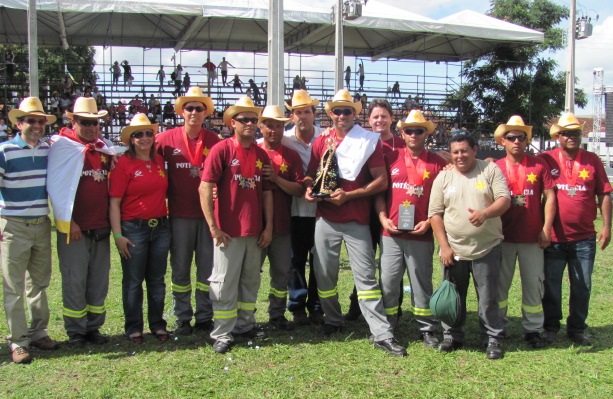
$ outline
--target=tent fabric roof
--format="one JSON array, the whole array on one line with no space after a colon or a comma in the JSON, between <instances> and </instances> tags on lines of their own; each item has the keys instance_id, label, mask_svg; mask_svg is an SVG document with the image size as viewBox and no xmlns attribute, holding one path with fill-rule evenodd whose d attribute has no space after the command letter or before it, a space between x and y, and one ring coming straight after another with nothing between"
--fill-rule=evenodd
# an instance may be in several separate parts
<instances>
[{"instance_id":1,"label":"tent fabric roof","mask_svg":"<svg viewBox=\"0 0 613 399\"><path fill-rule=\"evenodd\" d=\"M217 0L175 0L165 3L158 0L88 0L39 0L38 5L38 45L60 45L60 17L64 21L67 43L73 45L120 46L222 51L267 52L268 0L228 0L223 3ZM434 61L454 61L478 56L499 46L519 47L543 42L542 33L470 11L464 11L439 20L435 20L393 7L377 0L371 0L363 8L363 17L344 23L344 47L346 56L369 57L374 60L382 58L414 59ZM321 55L334 55L334 27L330 8L314 8L294 0L284 0L284 32L286 52ZM4 0L0 10L0 43L27 43L27 0Z\"/></svg>"}]
</instances>

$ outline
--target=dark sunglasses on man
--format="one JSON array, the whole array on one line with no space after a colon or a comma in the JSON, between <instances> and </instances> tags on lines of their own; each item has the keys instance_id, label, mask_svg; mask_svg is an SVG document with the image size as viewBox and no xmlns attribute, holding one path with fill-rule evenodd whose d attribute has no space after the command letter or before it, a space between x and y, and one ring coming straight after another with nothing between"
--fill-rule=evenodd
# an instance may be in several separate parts
<instances>
[{"instance_id":1,"label":"dark sunglasses on man","mask_svg":"<svg viewBox=\"0 0 613 399\"><path fill-rule=\"evenodd\" d=\"M75 122L82 126L86 127L97 126L98 126L99 122L97 119L76 119Z\"/></svg>"},{"instance_id":2,"label":"dark sunglasses on man","mask_svg":"<svg viewBox=\"0 0 613 399\"><path fill-rule=\"evenodd\" d=\"M506 141L514 142L517 140L520 142L524 142L527 140L527 136L523 135L507 135L504 137Z\"/></svg>"},{"instance_id":3,"label":"dark sunglasses on man","mask_svg":"<svg viewBox=\"0 0 613 399\"><path fill-rule=\"evenodd\" d=\"M332 113L337 116L342 116L340 115L348 116L353 114L353 110L348 108L340 109L337 108L332 110Z\"/></svg>"},{"instance_id":4,"label":"dark sunglasses on man","mask_svg":"<svg viewBox=\"0 0 613 399\"><path fill-rule=\"evenodd\" d=\"M562 131L558 133L558 134L563 136L567 138L574 137L576 138L581 136L581 131L579 130L568 130L566 131Z\"/></svg>"},{"instance_id":5,"label":"dark sunglasses on man","mask_svg":"<svg viewBox=\"0 0 613 399\"><path fill-rule=\"evenodd\" d=\"M406 135L421 135L425 133L425 131L424 129L420 129L410 128L406 127L408 128L404 128L403 131Z\"/></svg>"}]
</instances>

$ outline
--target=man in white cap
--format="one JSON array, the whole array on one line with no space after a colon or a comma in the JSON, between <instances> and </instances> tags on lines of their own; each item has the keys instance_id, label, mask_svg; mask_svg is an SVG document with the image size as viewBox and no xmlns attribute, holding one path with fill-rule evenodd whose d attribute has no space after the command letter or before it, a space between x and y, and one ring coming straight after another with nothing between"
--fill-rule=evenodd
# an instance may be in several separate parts
<instances>
[{"instance_id":1,"label":"man in white cap","mask_svg":"<svg viewBox=\"0 0 613 399\"><path fill-rule=\"evenodd\" d=\"M224 113L223 122L235 130L234 136L214 146L206 161L199 190L203 212L214 240L214 266L210 279L210 297L212 301L214 317L214 328L210 337L215 340L213 348L216 353L225 353L230 349L235 337L256 338L265 338L265 333L256 327L254 313L260 281L260 273L262 250L270 245L273 233L273 184L264 178L263 166L271 163L265 150L256 146L254 139L262 107L255 107L250 97L242 97ZM213 189L217 186L217 196L214 200Z\"/></svg>"},{"instance_id":2,"label":"man in white cap","mask_svg":"<svg viewBox=\"0 0 613 399\"><path fill-rule=\"evenodd\" d=\"M408 273L412 289L411 296L413 304L412 311L418 324L424 345L429 348L437 348L439 341L435 334L438 329L438 322L433 318L429 303L433 290L432 279L433 268L432 259L434 248L433 236L427 213L429 200L433 182L437 175L446 166L446 162L439 156L426 150L425 145L427 138L435 129L435 124L431 121L427 121L419 110L412 110L404 121L398 121L397 126L402 133L405 145L395 152L390 153L386 159L389 163L390 181L386 195L377 196L375 206L382 227L381 248L381 281L385 311L391 325L395 327L398 322L399 300L402 294L401 288L404 272Z\"/></svg>"},{"instance_id":3,"label":"man in white cap","mask_svg":"<svg viewBox=\"0 0 613 399\"><path fill-rule=\"evenodd\" d=\"M290 278L288 288L289 292L288 309L293 315L295 325L306 325L311 323L320 324L324 321L317 289L317 284L313 264L313 255L311 251L314 246L316 204L308 201L302 197L294 197L292 201L291 217L291 224L292 274ZM294 127L284 133L283 145L297 152L301 157L304 174L306 171L311 158L311 151L313 143L323 130L314 124L316 108L320 101L316 99L312 99L307 90L295 90L291 102L286 103L286 108L292 112L291 116ZM309 274L307 280L306 273L306 265L309 261ZM306 312L307 308L309 313L308 318Z\"/></svg>"},{"instance_id":4,"label":"man in white cap","mask_svg":"<svg viewBox=\"0 0 613 399\"><path fill-rule=\"evenodd\" d=\"M326 134L319 137L313 145L312 155L305 180L306 190L305 198L318 204L315 232L315 254L314 261L319 293L325 320L321 333L325 336L340 332L344 322L338 297L338 281L340 249L343 240L346 244L361 309L373 335L374 347L396 356L406 356L406 349L399 345L394 338L391 325L386 319L381 290L376 281L374 256L369 223L372 196L387 189L387 175L378 134L366 131L354 122L362 107L360 102L353 102L350 93L345 89L340 89L331 101L326 104L326 111L332 119L333 126ZM316 195L325 194L325 190L313 191L313 179L319 171L318 181L330 179L322 174L328 167L319 168L321 160L335 156L338 164L338 187L324 200Z\"/></svg>"},{"instance_id":5,"label":"man in white cap","mask_svg":"<svg viewBox=\"0 0 613 399\"><path fill-rule=\"evenodd\" d=\"M291 256L291 214L292 198L304 196L302 181L304 176L301 159L298 153L282 145L285 124L290 120L285 118L280 107L276 105L267 105L259 119L263 140L259 146L265 150L270 158L271 164L263 165L262 170L264 178L276 185L273 195L274 210L272 242L263 254L262 261L268 256L270 267L269 313L270 319L270 324L281 330L290 330L294 327L285 317L288 289L288 283L292 269Z\"/></svg>"},{"instance_id":6,"label":"man in white cap","mask_svg":"<svg viewBox=\"0 0 613 399\"><path fill-rule=\"evenodd\" d=\"M49 211L46 187L47 165L49 146L42 140L45 130L45 126L56 121L56 116L45 114L40 100L36 97L27 97L20 104L18 109L11 110L8 115L9 119L21 133L0 146L0 232L2 239L0 244L2 264L4 308L9 332L7 339L13 363L23 364L31 362L29 345L46 350L58 349L59 345L48 336L47 329L50 316L46 292L51 276L51 224L47 215ZM30 317L30 324L28 328L24 306L27 301ZM24 181L23 176L31 177Z\"/></svg>"},{"instance_id":7,"label":"man in white cap","mask_svg":"<svg viewBox=\"0 0 613 399\"><path fill-rule=\"evenodd\" d=\"M562 284L564 272L567 265L570 282L569 314L567 320L567 336L577 345L591 345L591 338L585 333L591 292L591 283L597 243L602 251L609 245L611 238L611 195L612 189L601 161L597 154L580 149L583 126L573 113L565 113L550 128L551 137L558 140L559 148L540 154L551 169L551 173L557 188L556 195L558 206L558 211L554 220L550 247L545 248L545 273L543 305L545 337L548 342L553 342L561 326L562 312ZM595 232L594 221L599 207L603 225L599 232Z\"/></svg>"},{"instance_id":8,"label":"man in white cap","mask_svg":"<svg viewBox=\"0 0 613 399\"><path fill-rule=\"evenodd\" d=\"M115 153L100 137L99 118L104 117L108 111L98 111L95 99L80 97L76 101L72 112L66 112L67 117L72 121L73 129L63 128L58 136L54 136L49 158L47 186L54 212L57 231L57 248L62 281L63 316L69 344L79 347L88 342L98 345L108 343L108 338L100 332L106 316L105 301L108 293L110 264L110 232L108 178L112 157Z\"/></svg>"},{"instance_id":9,"label":"man in white cap","mask_svg":"<svg viewBox=\"0 0 613 399\"><path fill-rule=\"evenodd\" d=\"M547 165L539 158L526 154L526 148L532 139L532 126L526 126L520 116L515 115L511 117L507 123L499 125L494 134L495 141L506 148L506 156L496 162L507 179L512 202L511 207L501 216L503 227L502 259L499 280L499 305L504 324L508 309L508 295L512 282L517 260L521 276L522 294L522 323L525 340L535 349L545 347L546 343L542 338L543 327L542 286L544 278L544 264L543 249L549 246L551 239L551 229L556 210L556 204L553 181ZM543 211L542 197L546 198Z\"/></svg>"},{"instance_id":10,"label":"man in white cap","mask_svg":"<svg viewBox=\"0 0 613 399\"><path fill-rule=\"evenodd\" d=\"M198 190L205 161L211 150L220 140L215 133L203 127L204 120L214 112L213 100L204 95L200 87L195 86L190 88L186 94L175 101L174 109L176 114L184 119L184 125L165 131L157 136L157 151L166 160L169 180L168 197L171 232L170 262L172 271L171 282L174 310L177 320L176 335L191 335L195 329L208 334L212 328L213 311L209 295L209 277L213 268L213 242L201 208ZM191 268L194 255L196 267L196 281L194 286L191 281ZM195 290L196 308L192 309L192 294ZM190 323L195 318L194 328Z\"/></svg>"}]
</instances>

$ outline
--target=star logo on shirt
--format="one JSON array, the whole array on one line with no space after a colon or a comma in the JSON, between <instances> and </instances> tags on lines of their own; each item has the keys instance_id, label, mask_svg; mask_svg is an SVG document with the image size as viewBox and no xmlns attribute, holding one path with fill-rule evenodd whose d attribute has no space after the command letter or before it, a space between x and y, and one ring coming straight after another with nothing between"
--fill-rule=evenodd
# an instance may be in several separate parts
<instances>
[{"instance_id":1,"label":"star logo on shirt","mask_svg":"<svg viewBox=\"0 0 613 399\"><path fill-rule=\"evenodd\" d=\"M585 168L579 172L579 177L585 180L589 178L589 170L588 172Z\"/></svg>"},{"instance_id":2,"label":"star logo on shirt","mask_svg":"<svg viewBox=\"0 0 613 399\"><path fill-rule=\"evenodd\" d=\"M258 159L256 163L256 167L260 169L262 169L263 165L262 161Z\"/></svg>"},{"instance_id":3,"label":"star logo on shirt","mask_svg":"<svg viewBox=\"0 0 613 399\"><path fill-rule=\"evenodd\" d=\"M484 190L485 188L485 183L481 181L477 181L479 182L476 182L476 188L479 190Z\"/></svg>"},{"instance_id":4,"label":"star logo on shirt","mask_svg":"<svg viewBox=\"0 0 613 399\"><path fill-rule=\"evenodd\" d=\"M165 177L165 173L163 169L159 168L158 172L159 176L163 178Z\"/></svg>"},{"instance_id":5,"label":"star logo on shirt","mask_svg":"<svg viewBox=\"0 0 613 399\"><path fill-rule=\"evenodd\" d=\"M107 162L107 157L105 155L101 155L101 163L106 164Z\"/></svg>"},{"instance_id":6,"label":"star logo on shirt","mask_svg":"<svg viewBox=\"0 0 613 399\"><path fill-rule=\"evenodd\" d=\"M424 170L423 177L424 180L429 178L430 176L430 172L426 170Z\"/></svg>"},{"instance_id":7,"label":"star logo on shirt","mask_svg":"<svg viewBox=\"0 0 613 399\"><path fill-rule=\"evenodd\" d=\"M532 171L527 177L527 181L532 182L530 183L535 183L537 180L537 175L535 175Z\"/></svg>"},{"instance_id":8,"label":"star logo on shirt","mask_svg":"<svg viewBox=\"0 0 613 399\"><path fill-rule=\"evenodd\" d=\"M288 165L283 162L280 166L279 168L282 173L285 172L287 172L288 168Z\"/></svg>"},{"instance_id":9,"label":"star logo on shirt","mask_svg":"<svg viewBox=\"0 0 613 399\"><path fill-rule=\"evenodd\" d=\"M203 150L203 154L204 156L208 156L208 155L210 151L211 150L207 147L204 147Z\"/></svg>"},{"instance_id":10,"label":"star logo on shirt","mask_svg":"<svg viewBox=\"0 0 613 399\"><path fill-rule=\"evenodd\" d=\"M411 202L405 199L405 201L401 204L406 208L407 208L411 206Z\"/></svg>"}]
</instances>

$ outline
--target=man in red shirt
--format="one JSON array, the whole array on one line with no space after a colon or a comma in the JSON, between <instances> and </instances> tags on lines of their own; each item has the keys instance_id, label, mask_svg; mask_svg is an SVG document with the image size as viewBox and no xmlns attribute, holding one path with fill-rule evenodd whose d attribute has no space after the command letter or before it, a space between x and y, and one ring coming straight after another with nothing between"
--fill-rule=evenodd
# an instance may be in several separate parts
<instances>
[{"instance_id":1,"label":"man in red shirt","mask_svg":"<svg viewBox=\"0 0 613 399\"><path fill-rule=\"evenodd\" d=\"M501 269L499 279L499 305L503 321L506 321L508 306L508 295L512 282L516 264L518 260L522 287L522 322L525 340L534 348L543 348L547 344L541 337L544 319L542 301L542 286L544 278L544 259L543 250L551 243L551 229L556 211L556 204L553 181L547 165L540 159L525 153L526 148L532 139L532 126L526 126L520 116L512 116L506 124L499 125L494 134L494 138L498 144L505 147L507 156L495 162L503 172L508 183L512 202L511 206L501 217L503 225L503 235ZM544 197L544 211L542 205L542 197Z\"/></svg>"},{"instance_id":2,"label":"man in red shirt","mask_svg":"<svg viewBox=\"0 0 613 399\"><path fill-rule=\"evenodd\" d=\"M290 231L292 198L304 196L302 162L298 153L282 144L285 124L290 120L284 117L283 112L279 106L269 104L264 110L259 120L263 139L259 146L266 151L272 163L267 165L263 165L262 171L264 178L277 186L273 192L274 211L273 226L273 236L271 244L263 254L263 260L268 256L270 267L269 313L270 317L270 324L281 330L290 330L294 327L285 317L289 281L292 265L291 236Z\"/></svg>"},{"instance_id":3,"label":"man in red shirt","mask_svg":"<svg viewBox=\"0 0 613 399\"><path fill-rule=\"evenodd\" d=\"M438 322L433 318L429 303L433 288L432 284L434 241L427 212L432 184L439 172L446 166L446 162L437 155L426 150L425 145L426 139L435 129L434 123L425 119L420 110L412 110L405 122L399 121L397 125L406 145L393 152L389 153L385 160L389 162L390 183L386 195L377 196L375 206L382 227L381 250L381 282L385 311L391 326L396 327L398 320L398 311L403 275L406 269L410 279L412 290L413 313L419 325L422 339L426 347L433 348L437 347L439 342L435 334L438 328Z\"/></svg>"},{"instance_id":4,"label":"man in red shirt","mask_svg":"<svg viewBox=\"0 0 613 399\"><path fill-rule=\"evenodd\" d=\"M552 243L545 251L545 288L543 301L545 337L548 342L553 342L560 327L562 316L562 296L561 289L564 271L568 263L570 284L569 315L567 319L567 335L576 345L591 345L591 338L585 333L591 290L591 277L593 271L597 241L602 251L609 245L611 237L611 201L610 194L612 189L601 161L596 154L580 149L583 126L572 113L564 113L550 129L551 138L559 140L559 148L540 154L551 169L551 173L557 188L556 196L559 210L553 222ZM595 232L594 221L597 215L597 208L600 208L603 226L599 232Z\"/></svg>"},{"instance_id":5,"label":"man in red shirt","mask_svg":"<svg viewBox=\"0 0 613 399\"><path fill-rule=\"evenodd\" d=\"M194 329L208 333L212 328L213 311L209 296L209 279L213 266L213 243L200 204L198 189L205 161L213 146L220 141L216 134L202 127L205 119L214 112L214 106L212 100L204 95L201 89L196 86L189 89L187 93L176 100L174 108L176 114L184 119L184 125L166 131L157 135L157 150L166 162L169 181L168 196L171 236L170 261L172 273L172 292L177 325L175 335L191 335ZM191 267L194 256L196 265L196 283L194 288L191 282ZM195 313L192 307L190 298L195 287ZM195 316L195 324L192 329L191 320Z\"/></svg>"},{"instance_id":6,"label":"man in red shirt","mask_svg":"<svg viewBox=\"0 0 613 399\"><path fill-rule=\"evenodd\" d=\"M314 261L320 299L325 316L321 333L325 336L340 332L344 322L339 301L337 284L341 243L345 241L361 308L373 336L374 346L396 356L406 356L406 350L395 341L390 323L386 320L381 291L375 279L375 266L369 222L372 196L387 189L387 175L378 134L363 129L354 122L362 107L360 102L353 102L350 93L345 89L340 89L325 108L333 123L332 128L317 138L312 148L312 155L305 180L306 190L305 199L318 203L315 233L315 252ZM331 192L328 197L320 198L327 193L320 181L331 182L337 174L338 187ZM334 156L338 165L338 172L326 173L335 162L326 160ZM319 171L318 175L313 189L313 179Z\"/></svg>"},{"instance_id":7,"label":"man in red shirt","mask_svg":"<svg viewBox=\"0 0 613 399\"><path fill-rule=\"evenodd\" d=\"M236 135L214 146L206 161L199 190L202 209L215 242L213 271L210 277L210 297L212 301L214 316L214 329L210 335L215 341L213 348L216 353L225 353L230 349L235 337L264 338L266 333L256 328L254 313L260 281L262 250L270 245L273 233L273 184L264 178L263 167L271 162L265 150L257 146L254 141L261 108L254 106L250 97L242 97L224 113L223 122L234 129ZM213 199L213 189L217 185L217 198Z\"/></svg>"}]
</instances>

